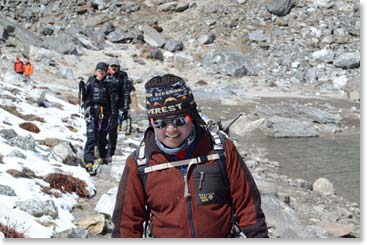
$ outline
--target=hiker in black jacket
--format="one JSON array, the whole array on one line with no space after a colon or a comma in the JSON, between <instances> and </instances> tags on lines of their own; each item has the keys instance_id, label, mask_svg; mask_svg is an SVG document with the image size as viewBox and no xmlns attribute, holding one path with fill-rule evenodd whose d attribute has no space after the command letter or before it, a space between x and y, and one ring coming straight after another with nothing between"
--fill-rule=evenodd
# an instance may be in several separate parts
<instances>
[{"instance_id":1,"label":"hiker in black jacket","mask_svg":"<svg viewBox=\"0 0 367 245\"><path fill-rule=\"evenodd\" d=\"M108 73L107 78L108 82L113 86L116 91L117 103L117 108L120 113L121 119L122 121L127 119L130 101L130 89L128 80L128 76L126 72L120 70L120 63L116 58L112 58L109 62L109 67L107 73ZM108 151L105 159L108 163L112 161L112 156L114 155L117 141L118 119L119 118L115 118L116 122L113 123L113 127L110 127L109 134Z\"/></svg>"},{"instance_id":2,"label":"hiker in black jacket","mask_svg":"<svg viewBox=\"0 0 367 245\"><path fill-rule=\"evenodd\" d=\"M108 67L107 63L99 62L96 67L94 76L89 77L83 95L83 99L85 115L87 126L87 139L84 150L84 166L89 173L95 174L94 159L97 159L98 163L102 164L106 163L105 158L107 154L107 135L111 127L115 127L115 122L117 121L118 113L117 107L116 92L109 82L107 82L106 77ZM95 146L97 146L97 152L98 156L95 156Z\"/></svg>"}]
</instances>

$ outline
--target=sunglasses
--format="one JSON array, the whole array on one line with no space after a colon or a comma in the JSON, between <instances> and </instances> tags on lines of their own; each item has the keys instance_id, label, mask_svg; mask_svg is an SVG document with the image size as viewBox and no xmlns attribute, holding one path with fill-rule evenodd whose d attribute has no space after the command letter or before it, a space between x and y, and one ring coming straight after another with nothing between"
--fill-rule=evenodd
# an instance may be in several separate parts
<instances>
[{"instance_id":1,"label":"sunglasses","mask_svg":"<svg viewBox=\"0 0 367 245\"><path fill-rule=\"evenodd\" d=\"M168 126L170 123L177 127L185 126L186 125L191 121L191 116L189 115L184 116L186 117L182 117L170 119L161 120L161 119L154 120L152 117L151 120L150 120L153 127L156 128L162 129Z\"/></svg>"},{"instance_id":2,"label":"sunglasses","mask_svg":"<svg viewBox=\"0 0 367 245\"><path fill-rule=\"evenodd\" d=\"M107 71L100 69L95 70L98 72L100 72L103 73L101 72L105 73Z\"/></svg>"}]
</instances>

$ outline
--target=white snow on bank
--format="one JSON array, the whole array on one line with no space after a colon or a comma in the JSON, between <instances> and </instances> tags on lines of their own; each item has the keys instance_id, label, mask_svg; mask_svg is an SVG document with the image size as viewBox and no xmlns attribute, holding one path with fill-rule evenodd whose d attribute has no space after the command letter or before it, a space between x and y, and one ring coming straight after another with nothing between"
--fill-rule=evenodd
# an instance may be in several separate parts
<instances>
[{"instance_id":1,"label":"white snow on bank","mask_svg":"<svg viewBox=\"0 0 367 245\"><path fill-rule=\"evenodd\" d=\"M0 193L0 224L11 226L19 232L24 233L27 238L45 238L50 237L54 234L74 227L73 222L74 218L71 212L79 197L76 193L62 193L60 198L42 192L42 187L49 187L49 184L42 179L53 173L67 174L86 182L89 195L93 196L95 192L95 186L89 174L81 166L70 166L54 160L50 156L50 148L44 145L40 145L38 141L47 138L55 138L67 141L83 148L85 140L85 121L78 115L80 107L71 104L59 98L51 91L47 90L45 99L51 104L48 108L40 107L35 103L45 89L34 87L35 83L25 84L18 75L10 73L0 74L0 106L16 107L16 111L24 115L32 114L44 119L46 122L30 121L40 128L40 133L33 133L19 127L18 125L27 121L5 110L0 107L0 130L7 129L12 129L20 136L24 137L30 135L37 141L35 150L25 150L15 146L11 146L9 141L0 136L0 153L2 157L2 164L0 161L0 187L7 188L14 191L10 194ZM16 207L16 202L29 200L46 201L52 200L57 210L57 218L46 215L36 218L30 212L26 212ZM6 172L11 169L21 171L25 168L32 170L38 178L26 178L20 177L16 178ZM71 130L67 127L71 127L77 130ZM12 152L18 152L15 157Z\"/></svg>"}]
</instances>

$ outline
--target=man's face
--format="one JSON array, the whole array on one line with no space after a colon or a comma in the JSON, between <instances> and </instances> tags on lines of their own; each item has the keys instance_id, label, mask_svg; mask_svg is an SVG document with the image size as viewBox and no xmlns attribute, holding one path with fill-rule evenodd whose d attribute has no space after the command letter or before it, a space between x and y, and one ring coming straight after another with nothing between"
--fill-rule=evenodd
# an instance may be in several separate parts
<instances>
[{"instance_id":1,"label":"man's face","mask_svg":"<svg viewBox=\"0 0 367 245\"><path fill-rule=\"evenodd\" d=\"M179 116L167 118L159 120L151 119L151 123L154 129L154 132L159 141L168 147L172 148L176 148L181 145L184 140L190 135L191 130L192 120L191 116L187 115L188 116Z\"/></svg>"},{"instance_id":2,"label":"man's face","mask_svg":"<svg viewBox=\"0 0 367 245\"><path fill-rule=\"evenodd\" d=\"M95 73L96 74L96 78L97 80L101 80L105 77L106 73L106 71L101 69L97 69Z\"/></svg>"},{"instance_id":3,"label":"man's face","mask_svg":"<svg viewBox=\"0 0 367 245\"><path fill-rule=\"evenodd\" d=\"M119 66L115 65L110 65L109 68L112 74L114 74L119 70Z\"/></svg>"}]
</instances>

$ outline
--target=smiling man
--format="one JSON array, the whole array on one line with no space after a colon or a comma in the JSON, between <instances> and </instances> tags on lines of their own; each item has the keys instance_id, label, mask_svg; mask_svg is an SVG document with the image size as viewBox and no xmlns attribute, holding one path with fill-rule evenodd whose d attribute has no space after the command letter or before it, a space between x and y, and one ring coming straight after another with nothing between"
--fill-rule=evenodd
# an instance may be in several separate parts
<instances>
[{"instance_id":1,"label":"smiling man","mask_svg":"<svg viewBox=\"0 0 367 245\"><path fill-rule=\"evenodd\" d=\"M251 174L244 163L231 140L221 131L216 131L204 122L199 113L191 90L181 78L171 74L156 76L145 84L146 94L146 105L150 126L146 131L139 148L127 160L120 183L113 216L114 228L112 235L115 238L134 237L138 238L147 235L158 238L163 237L174 238L193 237L267 237L267 227L264 214L261 208L260 194ZM150 235L146 226L142 226L144 222L149 225Z\"/></svg>"}]
</instances>

